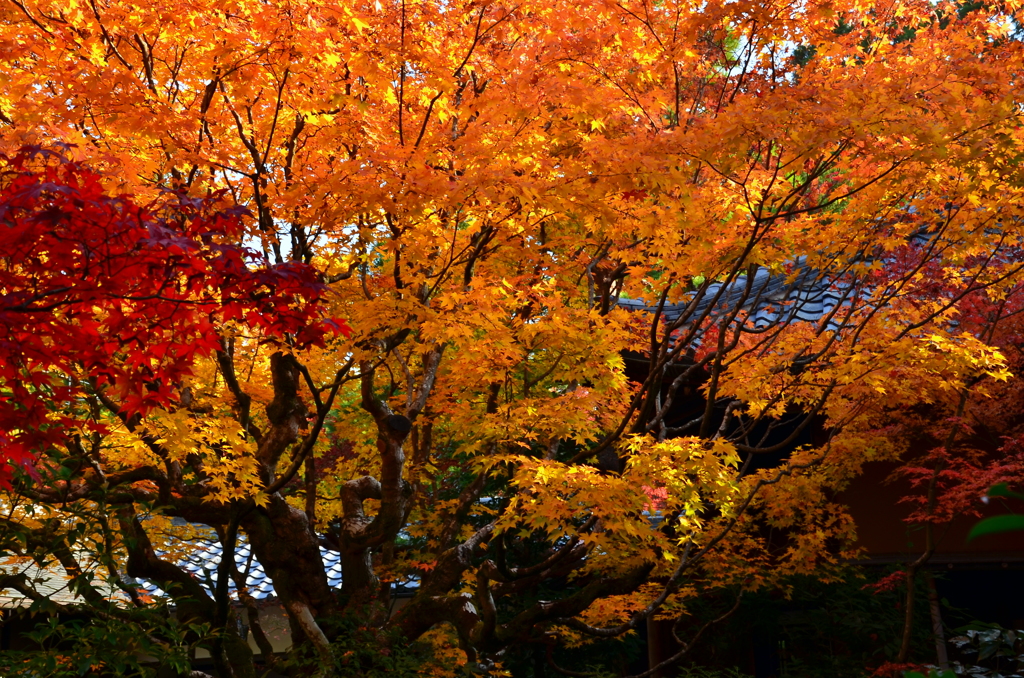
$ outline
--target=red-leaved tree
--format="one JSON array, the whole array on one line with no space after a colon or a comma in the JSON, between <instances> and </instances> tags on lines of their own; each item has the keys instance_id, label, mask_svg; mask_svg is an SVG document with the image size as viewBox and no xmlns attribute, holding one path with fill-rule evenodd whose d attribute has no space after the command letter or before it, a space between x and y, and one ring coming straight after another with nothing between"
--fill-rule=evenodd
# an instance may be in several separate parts
<instances>
[{"instance_id":1,"label":"red-leaved tree","mask_svg":"<svg viewBox=\"0 0 1024 678\"><path fill-rule=\"evenodd\" d=\"M222 348L216 323L235 320L260 329L264 336L299 347L320 344L329 333L348 333L345 323L322 316L325 286L314 268L293 261L271 266L258 253L240 244L245 208L226 204L221 193L198 199L169 192L144 205L127 195L108 195L97 173L52 151L31 147L12 156L0 155L0 483L8 484L17 468L32 472L34 458L42 448L64 443L68 427L87 424L89 416L75 417L83 386L110 391L127 417L180 400L179 386L197 358Z\"/></svg>"}]
</instances>

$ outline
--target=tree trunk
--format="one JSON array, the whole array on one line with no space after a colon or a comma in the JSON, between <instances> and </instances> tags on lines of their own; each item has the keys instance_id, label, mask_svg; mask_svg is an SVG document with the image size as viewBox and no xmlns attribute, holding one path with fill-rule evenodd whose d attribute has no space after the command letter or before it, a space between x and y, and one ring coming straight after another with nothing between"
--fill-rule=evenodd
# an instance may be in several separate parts
<instances>
[{"instance_id":1,"label":"tree trunk","mask_svg":"<svg viewBox=\"0 0 1024 678\"><path fill-rule=\"evenodd\" d=\"M928 595L932 626L932 631L936 649L936 660L940 670L945 671L949 669L949 664L939 598L934 577L931 571L925 571L924 575L928 588Z\"/></svg>"},{"instance_id":2,"label":"tree trunk","mask_svg":"<svg viewBox=\"0 0 1024 678\"><path fill-rule=\"evenodd\" d=\"M900 650L897 659L897 663L906 663L909 657L913 626L913 617L915 609L915 593L916 575L919 564L915 563L908 568L906 575L905 615Z\"/></svg>"},{"instance_id":3,"label":"tree trunk","mask_svg":"<svg viewBox=\"0 0 1024 678\"><path fill-rule=\"evenodd\" d=\"M243 520L242 524L254 554L273 583L276 592L291 617L297 608L291 603L298 603L308 608L310 617L321 617L337 612L337 601L334 590L330 588L319 547L319 539L310 527L304 511L289 505L279 494L270 497L267 507L250 512ZM309 640L304 630L309 620L291 619L293 632L293 642L300 643Z\"/></svg>"}]
</instances>

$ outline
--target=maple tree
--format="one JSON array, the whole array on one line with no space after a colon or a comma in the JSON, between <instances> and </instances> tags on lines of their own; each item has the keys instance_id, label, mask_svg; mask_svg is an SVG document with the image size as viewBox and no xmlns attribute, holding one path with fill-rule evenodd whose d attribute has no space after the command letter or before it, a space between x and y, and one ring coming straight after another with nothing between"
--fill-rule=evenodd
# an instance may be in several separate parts
<instances>
[{"instance_id":1,"label":"maple tree","mask_svg":"<svg viewBox=\"0 0 1024 678\"><path fill-rule=\"evenodd\" d=\"M949 668L938 596L932 576L925 568L941 543L950 544L948 532L955 519L962 516L981 517L986 495L1014 497L1005 484L1019 485L1024 478L1024 454L1021 445L1020 379L991 384L982 392L967 388L955 389L927 408L910 414L889 434L908 448L909 453L893 475L907 480L912 491L903 499L913 507L905 521L922 529L924 541L922 554L882 582L883 588L905 578L907 585L904 606L905 616L902 645L895 665L906 665L910 657L910 641L915 607L914 580L922 571L928 581L934 640L938 664L943 669ZM997 296L968 292L956 282L935 280L929 293L931 297L963 294L966 302L958 320L961 328L1003 352L1010 370L1019 375L1021 368L1020 342L1022 301L1019 285ZM985 518L978 533L1006 528L1000 524L1008 519L1012 526L1014 516ZM1014 266L1022 257L1019 249L1012 249L996 267Z\"/></svg>"},{"instance_id":2,"label":"maple tree","mask_svg":"<svg viewBox=\"0 0 1024 678\"><path fill-rule=\"evenodd\" d=\"M813 570L826 576L850 551L854 525L831 497L871 460L898 456L903 451L885 428L908 409L980 393L1010 376L1002 352L960 325L978 295L995 301L1015 292L1022 266L1013 255L1019 239L1021 133L1016 93L1022 46L1011 34L1016 3L992 3L965 13L952 3L533 1L518 4L418 2L290 3L5 0L0 7L3 145L68 143L68 155L88 161L104 194L136 195L136 204L182 194L181 208L225 190L252 218L233 221L222 242L229 248L250 245L278 267L275 279L241 275L247 311L211 293L232 272L208 267L225 255L205 242L139 281L150 290L172 279L197 306L158 298L122 320L114 311L41 317L51 333L81 327L101 338L46 360L17 396L53 408L14 430L20 463L35 459L36 482L22 480L8 494L10 534L45 534L47 539L8 541L8 551L44 559L56 552L65 567L82 569L70 547L106 554L95 559L95 576L121 572L158 583L176 603L180 618L211 620L217 632L206 641L222 675L255 676L253 656L234 622L227 581L237 584L247 623L268 661L284 669L259 628L259 611L225 558L218 572L218 587L204 591L176 562L196 525L208 526L226 548L245 538L273 581L296 640L296 661L350 671L339 618L394 632L408 643L430 636L442 624L457 637L462 660L488 672L501 663L504 652L630 633L652 615L685 615L686 601L712 587L734 592ZM809 321L798 292L779 294L768 282L829 291L837 302ZM347 320L352 337L300 331L313 318L302 303ZM344 574L340 592L330 589L318 549L339 552ZM415 581L416 593L402 609L389 615L391 588ZM135 349L112 345L137 330L166 335ZM326 287L309 286L289 261L318 269ZM49 385L63 379L96 408ZM102 302L107 289L76 298L83 305ZM643 312L630 311L621 302L645 299ZM89 523L83 543L68 526ZM643 364L627 379L626 357Z\"/></svg>"},{"instance_id":3,"label":"maple tree","mask_svg":"<svg viewBox=\"0 0 1024 678\"><path fill-rule=\"evenodd\" d=\"M14 466L32 471L35 451L66 442L66 428L89 424L93 417L73 411L74 402L86 391L120 399L118 410L127 420L179 399L178 390L198 356L207 356L222 347L215 322L243 318L273 336L294 332L300 346L322 341L327 327L314 318L325 287L310 267L289 262L255 271L250 266L260 258L234 242L240 233L243 208L216 209L216 198L196 199L178 195L142 208L129 198L105 195L98 176L74 162L47 163L39 172L29 169L33 156L54 157L53 153L31 148L3 159L0 200L0 250L4 251L0 287L5 292L0 310L4 331L0 359L0 374L6 389L0 402L0 418L5 434L0 440L0 482L8 486Z\"/></svg>"},{"instance_id":4,"label":"maple tree","mask_svg":"<svg viewBox=\"0 0 1024 678\"><path fill-rule=\"evenodd\" d=\"M226 323L241 321L262 333L268 345L286 342L294 348L323 343L328 334L349 332L342 321L322 318L323 282L313 268L295 261L269 266L258 254L238 244L245 208L223 204L220 194L201 199L171 192L142 207L126 195L113 196L104 191L100 175L53 152L28 147L11 156L0 156L0 289L3 293L0 309L0 418L2 422L0 483L6 488L36 482L71 502L79 498L71 483L88 465L92 491L115 504L135 501L130 490L117 496L122 487L153 482L153 472L100 451L115 427L139 433L137 443L151 454L164 442L139 427L154 411L185 406L192 401L187 383L198 361L229 349L219 331ZM82 578L85 601L102 606L105 600L90 584L65 532L53 543L43 536L61 521L50 514L36 522L37 510L14 501L7 504L6 537L25 539L47 556L55 556L69 576ZM33 591L25 574L17 569L4 573L2 582L45 604L46 597ZM163 457L165 472L181 476L181 460ZM119 572L108 550L101 559L109 574ZM236 480L242 476L226 457L223 472ZM222 456L230 457L231 438L218 441ZM33 540L17 528L39 529ZM217 475L207 466L203 475Z\"/></svg>"}]
</instances>

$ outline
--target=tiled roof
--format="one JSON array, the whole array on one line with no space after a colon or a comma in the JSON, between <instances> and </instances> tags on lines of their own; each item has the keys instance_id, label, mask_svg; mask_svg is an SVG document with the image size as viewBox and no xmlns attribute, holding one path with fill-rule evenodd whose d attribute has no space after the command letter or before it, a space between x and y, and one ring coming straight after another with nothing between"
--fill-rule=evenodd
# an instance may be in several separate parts
<instances>
[{"instance_id":1,"label":"tiled roof","mask_svg":"<svg viewBox=\"0 0 1024 678\"><path fill-rule=\"evenodd\" d=\"M733 310L740 304L746 313L745 325L752 330L762 330L778 324L796 321L817 322L831 313L840 305L848 303L851 290L848 282L828 278L798 262L786 272L773 273L765 268L758 269L747 293L748 279L743 275L729 283L711 283L690 314L691 319L700 318L714 302L709 318ZM662 313L665 322L675 321L689 308L695 293L677 304L665 304ZM657 304L641 299L620 299L618 305L629 310L655 312ZM829 323L830 329L838 329L842 313L836 313Z\"/></svg>"},{"instance_id":2,"label":"tiled roof","mask_svg":"<svg viewBox=\"0 0 1024 678\"><path fill-rule=\"evenodd\" d=\"M82 603L82 599L70 591L68 578L61 567L54 564L42 569L30 559L10 557L0 561L0 573L23 573L27 575L31 586L39 593L48 599L59 604ZM218 568L224 551L217 541L201 540L191 553L178 559L177 565L191 574L212 595L218 579ZM245 579L245 585L250 595L259 600L277 597L272 582L259 562L252 554L250 544L240 543L235 552L235 563L239 572ZM342 580L340 554L320 547L320 551L329 584L332 588L340 588ZM13 589L0 591L0 608L28 607L32 601ZM393 586L393 594L399 597L409 595L418 588L418 580L409 579ZM164 596L165 592L152 582L141 579L135 582L142 593L154 596ZM125 596L113 586L108 595L122 600ZM236 585L229 581L229 595L237 600Z\"/></svg>"},{"instance_id":3,"label":"tiled roof","mask_svg":"<svg viewBox=\"0 0 1024 678\"><path fill-rule=\"evenodd\" d=\"M741 303L748 315L745 323L748 329L755 331L795 321L818 322L834 311L838 305L848 306L855 291L845 276L838 277L809 266L806 257L801 256L787 263L784 271L773 272L763 266L757 269L748 295L744 298L748 282L746 276L742 274L730 283L711 283L689 318L700 318L724 286L726 286L709 317L732 311ZM691 293L681 303L665 305L662 310L665 322L672 322L686 311L695 293ZM618 305L629 310L655 312L658 300L629 299L619 299ZM935 236L925 228L907 237L906 245L920 249L929 246ZM833 330L843 329L842 308L829 320L828 329ZM864 301L872 291L862 287L858 292ZM881 263L892 262L891 255L882 255ZM910 215L919 211L912 205L905 209Z\"/></svg>"},{"instance_id":4,"label":"tiled roof","mask_svg":"<svg viewBox=\"0 0 1024 678\"><path fill-rule=\"evenodd\" d=\"M79 604L85 601L70 589L70 579L59 565L52 565L41 567L31 559L15 556L0 559L0 574L26 574L28 586L47 600L60 605ZM0 609L29 607L33 601L14 589L0 590ZM104 594L114 599L124 599L123 593L110 585ZM100 584L101 593L105 587Z\"/></svg>"},{"instance_id":5,"label":"tiled roof","mask_svg":"<svg viewBox=\"0 0 1024 678\"><path fill-rule=\"evenodd\" d=\"M177 563L199 581L211 594L215 588L218 577L217 569L221 561L223 550L217 541L208 541L200 544L190 555L184 557ZM275 597L276 593L272 582L257 559L253 555L248 543L240 543L235 552L235 563L239 572L245 579L245 586L251 596L259 600ZM340 588L342 580L340 554L321 547L320 551L329 584L332 588ZM150 595L161 596L165 593L151 581L139 580L140 588ZM409 581L396 585L394 591L396 595L408 594L418 586L416 581ZM232 598L237 596L235 584L232 580L229 584L229 591Z\"/></svg>"}]
</instances>

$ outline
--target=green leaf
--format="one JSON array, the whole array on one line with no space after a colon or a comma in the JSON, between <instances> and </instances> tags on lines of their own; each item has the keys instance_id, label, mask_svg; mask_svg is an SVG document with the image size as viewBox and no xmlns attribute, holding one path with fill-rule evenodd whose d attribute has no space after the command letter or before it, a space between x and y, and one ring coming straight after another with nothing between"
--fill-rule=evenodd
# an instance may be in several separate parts
<instances>
[{"instance_id":1,"label":"green leaf","mask_svg":"<svg viewBox=\"0 0 1024 678\"><path fill-rule=\"evenodd\" d=\"M57 610L56 604L47 598L42 598L32 602L29 607L29 612L33 613L56 614Z\"/></svg>"},{"instance_id":2,"label":"green leaf","mask_svg":"<svg viewBox=\"0 0 1024 678\"><path fill-rule=\"evenodd\" d=\"M1024 530L1024 515L1012 515L1006 515L996 516L984 519L976 524L971 530L967 538L968 542L980 536L999 533Z\"/></svg>"},{"instance_id":3,"label":"green leaf","mask_svg":"<svg viewBox=\"0 0 1024 678\"><path fill-rule=\"evenodd\" d=\"M1010 497L1024 500L1024 494L1011 491L1006 483L1000 483L991 487L987 492L987 496L992 497Z\"/></svg>"},{"instance_id":4,"label":"green leaf","mask_svg":"<svg viewBox=\"0 0 1024 678\"><path fill-rule=\"evenodd\" d=\"M89 657L85 657L80 659L78 663L78 674L83 676L92 669L93 665L93 659Z\"/></svg>"}]
</instances>

